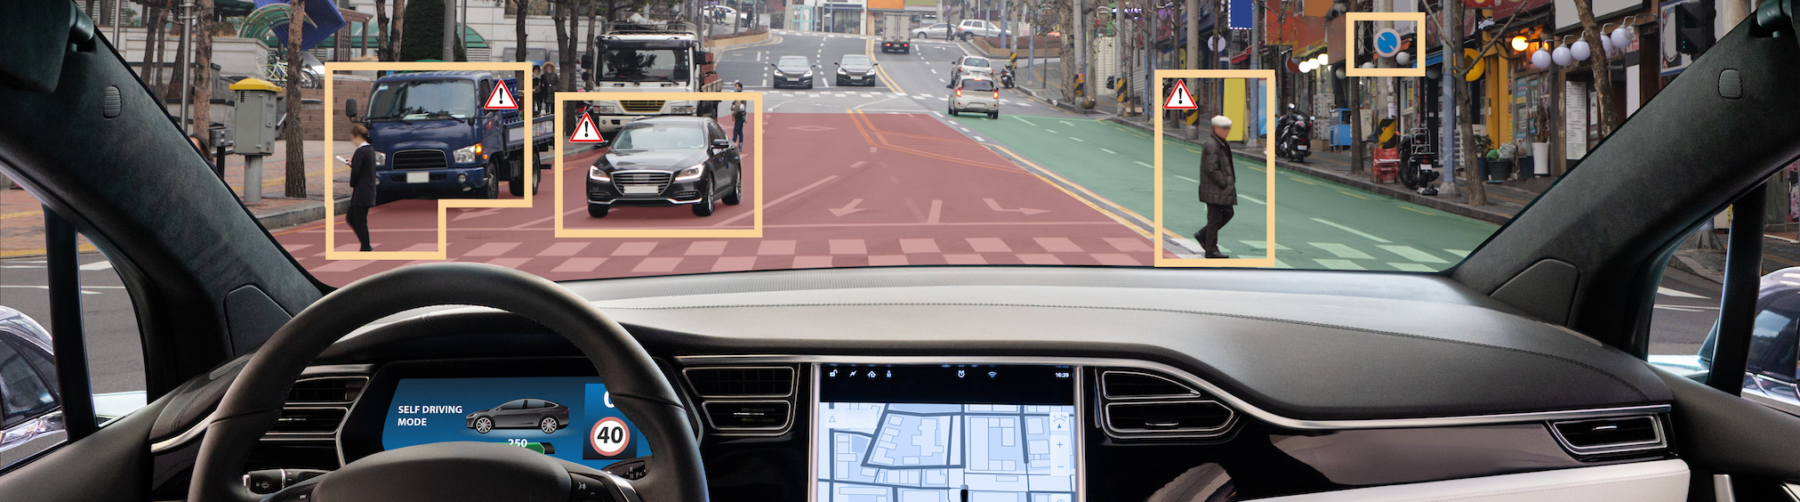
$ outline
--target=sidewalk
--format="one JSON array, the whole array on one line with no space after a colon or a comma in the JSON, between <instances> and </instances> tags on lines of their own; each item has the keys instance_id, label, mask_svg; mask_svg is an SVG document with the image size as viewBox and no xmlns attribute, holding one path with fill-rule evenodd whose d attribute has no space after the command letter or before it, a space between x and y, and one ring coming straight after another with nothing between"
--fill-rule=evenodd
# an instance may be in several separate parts
<instances>
[{"instance_id":1,"label":"sidewalk","mask_svg":"<svg viewBox=\"0 0 1800 502\"><path fill-rule=\"evenodd\" d=\"M280 153L266 157L263 163L262 201L246 206L264 227L272 229L323 219L323 168L324 143L320 141L306 141L304 150L307 169L307 198L291 199L283 196L286 179L285 155ZM42 203L25 191L0 188L0 259L44 255ZM243 193L244 156L229 154L225 168L225 181L234 193ZM348 183L348 166L333 161L334 194L338 195L339 213L347 211ZM348 142L336 142L334 154L347 157L354 149ZM95 251L83 238L79 247L83 252ZM275 143L276 152L285 152L284 142Z\"/></svg>"}]
</instances>

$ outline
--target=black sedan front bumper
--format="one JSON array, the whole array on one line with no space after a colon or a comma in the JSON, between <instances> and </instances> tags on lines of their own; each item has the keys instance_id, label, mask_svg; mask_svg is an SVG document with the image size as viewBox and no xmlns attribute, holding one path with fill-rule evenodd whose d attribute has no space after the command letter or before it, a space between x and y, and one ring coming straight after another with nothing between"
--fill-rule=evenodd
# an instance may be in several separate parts
<instances>
[{"instance_id":1,"label":"black sedan front bumper","mask_svg":"<svg viewBox=\"0 0 1800 502\"><path fill-rule=\"evenodd\" d=\"M772 84L775 87L786 85L806 86L811 84L813 77L809 76L788 76L777 72L773 77Z\"/></svg>"},{"instance_id":2,"label":"black sedan front bumper","mask_svg":"<svg viewBox=\"0 0 1800 502\"><path fill-rule=\"evenodd\" d=\"M672 173L659 171L621 171L612 173L611 182L603 182L588 178L586 185L588 203L614 206L675 206L696 204L702 200L705 178L682 181L672 179Z\"/></svg>"}]
</instances>

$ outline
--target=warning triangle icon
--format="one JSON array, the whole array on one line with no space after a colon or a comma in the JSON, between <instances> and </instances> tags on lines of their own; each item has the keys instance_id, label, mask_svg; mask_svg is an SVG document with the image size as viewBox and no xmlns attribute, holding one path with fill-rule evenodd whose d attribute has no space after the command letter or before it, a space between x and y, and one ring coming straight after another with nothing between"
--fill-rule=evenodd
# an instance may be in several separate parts
<instances>
[{"instance_id":1,"label":"warning triangle icon","mask_svg":"<svg viewBox=\"0 0 1800 502\"><path fill-rule=\"evenodd\" d=\"M604 140L591 120L590 116L583 114L581 121L571 137L569 141L577 143L593 143L604 142Z\"/></svg>"},{"instance_id":2,"label":"warning triangle icon","mask_svg":"<svg viewBox=\"0 0 1800 502\"><path fill-rule=\"evenodd\" d=\"M485 109L490 110L517 110L519 107L516 100L510 92L507 85L496 85L493 92L486 102Z\"/></svg>"},{"instance_id":3,"label":"warning triangle icon","mask_svg":"<svg viewBox=\"0 0 1800 502\"><path fill-rule=\"evenodd\" d=\"M1198 108L1185 86L1185 81L1181 80L1177 80L1174 88L1164 105L1164 109L1174 109L1191 110Z\"/></svg>"}]
</instances>

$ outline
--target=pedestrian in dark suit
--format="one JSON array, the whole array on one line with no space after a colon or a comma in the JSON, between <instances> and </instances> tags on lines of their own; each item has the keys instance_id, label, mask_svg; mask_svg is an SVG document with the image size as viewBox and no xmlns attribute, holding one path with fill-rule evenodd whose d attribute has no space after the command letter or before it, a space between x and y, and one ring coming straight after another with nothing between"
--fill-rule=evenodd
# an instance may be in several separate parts
<instances>
[{"instance_id":1,"label":"pedestrian in dark suit","mask_svg":"<svg viewBox=\"0 0 1800 502\"><path fill-rule=\"evenodd\" d=\"M1225 139L1229 134L1233 122L1226 116L1217 116L1212 119L1213 132L1210 143L1204 147L1200 169L1201 180L1198 191L1199 200L1207 205L1207 225L1194 235L1204 250L1206 258L1229 258L1218 249L1218 233L1234 216L1234 207L1237 203L1236 179L1230 147Z\"/></svg>"},{"instance_id":2,"label":"pedestrian in dark suit","mask_svg":"<svg viewBox=\"0 0 1800 502\"><path fill-rule=\"evenodd\" d=\"M370 209L377 204L377 180L375 172L375 153L368 139L369 132L366 126L359 124L352 127L350 133L352 139L358 146L350 161L351 172L350 181L352 193L347 221L355 233L361 245L360 251L373 251L368 228L368 216Z\"/></svg>"}]
</instances>

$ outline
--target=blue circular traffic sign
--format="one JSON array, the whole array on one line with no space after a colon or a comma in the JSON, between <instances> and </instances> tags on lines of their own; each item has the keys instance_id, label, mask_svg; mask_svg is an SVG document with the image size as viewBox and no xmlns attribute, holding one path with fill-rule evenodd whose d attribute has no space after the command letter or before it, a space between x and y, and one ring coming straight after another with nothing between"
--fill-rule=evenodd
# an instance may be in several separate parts
<instances>
[{"instance_id":1,"label":"blue circular traffic sign","mask_svg":"<svg viewBox=\"0 0 1800 502\"><path fill-rule=\"evenodd\" d=\"M1396 32L1390 29L1383 29L1375 35L1375 49L1378 54L1383 57L1392 57L1398 52L1400 43L1400 37Z\"/></svg>"}]
</instances>

